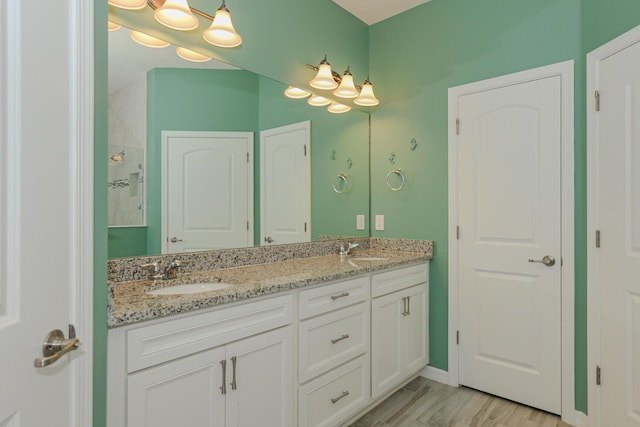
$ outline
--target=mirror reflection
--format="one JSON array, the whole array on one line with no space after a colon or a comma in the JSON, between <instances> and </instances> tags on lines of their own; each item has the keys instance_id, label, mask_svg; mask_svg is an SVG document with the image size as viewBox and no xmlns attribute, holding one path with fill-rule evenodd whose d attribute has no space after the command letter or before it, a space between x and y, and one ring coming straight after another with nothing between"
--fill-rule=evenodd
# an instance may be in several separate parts
<instances>
[{"instance_id":1,"label":"mirror reflection","mask_svg":"<svg viewBox=\"0 0 640 427\"><path fill-rule=\"evenodd\" d=\"M369 190L369 123L367 113L353 110L345 114L330 114L323 108L310 107L305 101L286 98L283 93L287 85L213 60L203 63L187 62L176 55L174 45L157 50L140 46L131 39L128 29L123 28L109 34L109 159L109 250L109 258L315 240L324 235L368 236ZM357 215L366 215L364 230L357 226Z\"/></svg>"}]
</instances>

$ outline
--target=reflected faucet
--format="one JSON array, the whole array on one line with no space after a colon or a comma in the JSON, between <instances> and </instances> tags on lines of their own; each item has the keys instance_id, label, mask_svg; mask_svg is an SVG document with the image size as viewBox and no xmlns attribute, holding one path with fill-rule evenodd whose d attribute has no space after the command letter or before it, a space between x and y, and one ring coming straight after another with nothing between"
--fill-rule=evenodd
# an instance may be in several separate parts
<instances>
[{"instance_id":1,"label":"reflected faucet","mask_svg":"<svg viewBox=\"0 0 640 427\"><path fill-rule=\"evenodd\" d=\"M173 279L177 278L181 266L189 263L189 261L171 260L168 266L162 271L158 262L154 262L140 265L142 269L148 270L149 274L148 280L162 280Z\"/></svg>"},{"instance_id":2,"label":"reflected faucet","mask_svg":"<svg viewBox=\"0 0 640 427\"><path fill-rule=\"evenodd\" d=\"M345 249L344 245L340 245L339 254L339 255L344 256L345 256L349 255L350 251L355 248L359 246L359 244L355 243L348 243L348 247Z\"/></svg>"}]
</instances>

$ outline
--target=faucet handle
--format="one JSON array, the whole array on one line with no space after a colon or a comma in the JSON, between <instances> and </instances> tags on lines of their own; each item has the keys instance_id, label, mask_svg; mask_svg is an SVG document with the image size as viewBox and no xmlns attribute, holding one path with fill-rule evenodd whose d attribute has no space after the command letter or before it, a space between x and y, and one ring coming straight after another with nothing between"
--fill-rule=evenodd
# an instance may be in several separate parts
<instances>
[{"instance_id":1,"label":"faucet handle","mask_svg":"<svg viewBox=\"0 0 640 427\"><path fill-rule=\"evenodd\" d=\"M341 244L339 248L339 255L345 255L347 254L347 250L346 252L344 245Z\"/></svg>"},{"instance_id":2,"label":"faucet handle","mask_svg":"<svg viewBox=\"0 0 640 427\"><path fill-rule=\"evenodd\" d=\"M149 263L141 264L140 267L141 268L145 270L148 270L149 275L149 279L153 280L162 278L162 275L160 273L160 267L158 262L151 262L153 263Z\"/></svg>"}]
</instances>

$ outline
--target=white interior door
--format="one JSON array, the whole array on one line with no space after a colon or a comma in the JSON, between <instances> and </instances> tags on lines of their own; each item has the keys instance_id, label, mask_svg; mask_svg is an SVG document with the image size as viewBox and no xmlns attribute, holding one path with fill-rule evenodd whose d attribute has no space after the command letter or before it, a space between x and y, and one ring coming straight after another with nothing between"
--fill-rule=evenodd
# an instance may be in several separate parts
<instances>
[{"instance_id":1,"label":"white interior door","mask_svg":"<svg viewBox=\"0 0 640 427\"><path fill-rule=\"evenodd\" d=\"M310 194L311 190L310 159L310 120L290 125L263 131L260 133L261 142L261 244L280 244L310 241Z\"/></svg>"},{"instance_id":2,"label":"white interior door","mask_svg":"<svg viewBox=\"0 0 640 427\"><path fill-rule=\"evenodd\" d=\"M597 292L593 294L597 316L595 328L599 331L598 353L595 362L602 368L602 380L598 390L589 390L590 400L599 393L600 401L599 407L589 406L589 419L594 418L596 426L640 427L640 121L638 114L640 103L640 32L637 28L634 32L597 51L596 76L590 75L601 98L599 112L589 112L590 127L596 130L590 136L590 186L592 190L592 209L589 223L601 231L600 246L590 245L590 288L596 286ZM629 44L630 37L635 41Z\"/></svg>"},{"instance_id":3,"label":"white interior door","mask_svg":"<svg viewBox=\"0 0 640 427\"><path fill-rule=\"evenodd\" d=\"M163 220L165 233L163 237L164 253L187 252L253 246L253 154L253 134L249 132L186 132L162 131L164 153L163 200Z\"/></svg>"},{"instance_id":4,"label":"white interior door","mask_svg":"<svg viewBox=\"0 0 640 427\"><path fill-rule=\"evenodd\" d=\"M0 343L0 426L7 427L52 425L78 427L91 425L92 403L92 300L93 146L93 68L93 2L75 1L45 3L35 0L5 0L0 3L0 166ZM35 357L43 358L43 340L50 330L60 329L68 339L69 324L74 324L84 346L63 356L48 366L36 368ZM43 366L54 359L42 359L37 364ZM41 48L44 37L48 47Z\"/></svg>"},{"instance_id":5,"label":"white interior door","mask_svg":"<svg viewBox=\"0 0 640 427\"><path fill-rule=\"evenodd\" d=\"M464 95L458 99L459 134L458 138L459 232L459 383L554 413L561 413L561 147L561 77L553 76ZM540 263L546 256L556 262Z\"/></svg>"}]
</instances>

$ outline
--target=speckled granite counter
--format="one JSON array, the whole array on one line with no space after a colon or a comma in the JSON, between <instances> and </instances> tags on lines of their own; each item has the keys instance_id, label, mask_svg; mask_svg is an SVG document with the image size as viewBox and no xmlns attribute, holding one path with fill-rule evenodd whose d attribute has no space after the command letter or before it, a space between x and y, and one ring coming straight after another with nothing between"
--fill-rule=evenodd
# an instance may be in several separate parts
<instances>
[{"instance_id":1,"label":"speckled granite counter","mask_svg":"<svg viewBox=\"0 0 640 427\"><path fill-rule=\"evenodd\" d=\"M185 275L177 279L160 281L141 280L117 282L109 281L108 320L108 327L112 328L138 322L242 300L317 284L339 280L427 261L432 258L432 251L422 252L399 252L395 251L367 252L357 251L354 256L342 257L338 255L327 255L206 271ZM193 294L160 296L146 294L149 290L182 284L205 282L220 282L233 284L233 287L221 290ZM382 260L357 260L363 256L374 256L386 258Z\"/></svg>"}]
</instances>

